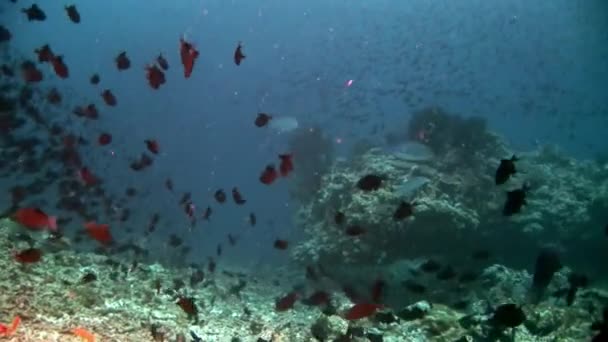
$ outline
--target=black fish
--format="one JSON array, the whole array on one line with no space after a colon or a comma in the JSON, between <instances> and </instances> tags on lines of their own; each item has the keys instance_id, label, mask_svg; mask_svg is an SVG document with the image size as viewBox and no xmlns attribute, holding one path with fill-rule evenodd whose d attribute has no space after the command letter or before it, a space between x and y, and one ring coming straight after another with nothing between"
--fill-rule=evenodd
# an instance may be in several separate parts
<instances>
[{"instance_id":1,"label":"black fish","mask_svg":"<svg viewBox=\"0 0 608 342\"><path fill-rule=\"evenodd\" d=\"M214 197L218 203L224 203L226 200L226 195L225 193L221 188L214 193Z\"/></svg>"},{"instance_id":2,"label":"black fish","mask_svg":"<svg viewBox=\"0 0 608 342\"><path fill-rule=\"evenodd\" d=\"M567 306L571 306L575 299L577 293L580 288L585 288L588 284L588 279L585 275L573 273L568 276L569 287L559 291L564 293L566 297L566 302Z\"/></svg>"},{"instance_id":3,"label":"black fish","mask_svg":"<svg viewBox=\"0 0 608 342\"><path fill-rule=\"evenodd\" d=\"M0 42L8 41L10 40L12 36L9 30L7 29L2 25L0 25Z\"/></svg>"},{"instance_id":4,"label":"black fish","mask_svg":"<svg viewBox=\"0 0 608 342\"><path fill-rule=\"evenodd\" d=\"M413 214L413 210L415 205L415 203L413 203L402 201L399 206L395 211L393 215L393 219L397 221L402 220L409 217Z\"/></svg>"},{"instance_id":5,"label":"black fish","mask_svg":"<svg viewBox=\"0 0 608 342\"><path fill-rule=\"evenodd\" d=\"M234 61L237 66L239 66L240 65L242 60L246 58L246 57L242 52L242 46L240 42L239 42L235 50L234 55Z\"/></svg>"},{"instance_id":6,"label":"black fish","mask_svg":"<svg viewBox=\"0 0 608 342\"><path fill-rule=\"evenodd\" d=\"M80 19L80 15L75 5L71 5L69 6L65 6L65 9L68 15L68 16L73 23L80 23L81 17Z\"/></svg>"},{"instance_id":7,"label":"black fish","mask_svg":"<svg viewBox=\"0 0 608 342\"><path fill-rule=\"evenodd\" d=\"M169 66L167 60L161 55L163 54L159 54L159 55L157 58L157 64L165 71L169 69Z\"/></svg>"},{"instance_id":8,"label":"black fish","mask_svg":"<svg viewBox=\"0 0 608 342\"><path fill-rule=\"evenodd\" d=\"M495 177L495 181L496 185L500 185L506 183L510 177L516 173L515 165L515 161L518 160L514 154L511 159L502 159L499 166L496 171Z\"/></svg>"},{"instance_id":9,"label":"black fish","mask_svg":"<svg viewBox=\"0 0 608 342\"><path fill-rule=\"evenodd\" d=\"M529 188L526 184L520 189L513 190L507 192L507 198L504 205L503 210L503 216L510 216L520 212L523 205L527 204L526 199L526 195Z\"/></svg>"},{"instance_id":10,"label":"black fish","mask_svg":"<svg viewBox=\"0 0 608 342\"><path fill-rule=\"evenodd\" d=\"M608 225L607 223L604 229L604 232L607 237L608 235Z\"/></svg>"},{"instance_id":11,"label":"black fish","mask_svg":"<svg viewBox=\"0 0 608 342\"><path fill-rule=\"evenodd\" d=\"M426 288L425 286L411 280L409 280L402 282L402 285L406 287L409 291L414 292L412 293L422 294L426 292Z\"/></svg>"},{"instance_id":12,"label":"black fish","mask_svg":"<svg viewBox=\"0 0 608 342\"><path fill-rule=\"evenodd\" d=\"M490 255L490 252L486 250L476 250L478 251L474 251L471 256L473 260L485 260L489 259Z\"/></svg>"},{"instance_id":13,"label":"black fish","mask_svg":"<svg viewBox=\"0 0 608 342\"><path fill-rule=\"evenodd\" d=\"M194 342L202 342L202 340L199 336L195 334L195 332L191 330L190 333L191 336L193 340L191 341Z\"/></svg>"},{"instance_id":14,"label":"black fish","mask_svg":"<svg viewBox=\"0 0 608 342\"><path fill-rule=\"evenodd\" d=\"M379 189L382 183L383 179L383 177L377 175L369 174L361 178L357 183L357 187L362 190L364 191L368 191L377 190Z\"/></svg>"},{"instance_id":15,"label":"black fish","mask_svg":"<svg viewBox=\"0 0 608 342\"><path fill-rule=\"evenodd\" d=\"M255 214L254 213L250 213L249 216L249 222L252 227L256 225L257 219Z\"/></svg>"},{"instance_id":16,"label":"black fish","mask_svg":"<svg viewBox=\"0 0 608 342\"><path fill-rule=\"evenodd\" d=\"M334 216L334 220L337 225L341 225L344 223L345 219L346 218L344 213L340 211L338 211Z\"/></svg>"},{"instance_id":17,"label":"black fish","mask_svg":"<svg viewBox=\"0 0 608 342\"><path fill-rule=\"evenodd\" d=\"M442 270L438 272L436 276L438 280L449 280L454 278L457 274L453 267L448 265L449 266L445 266Z\"/></svg>"},{"instance_id":18,"label":"black fish","mask_svg":"<svg viewBox=\"0 0 608 342\"><path fill-rule=\"evenodd\" d=\"M594 342L603 342L608 341L608 308L604 308L603 311L602 321L597 321L592 323L591 326L591 330L594 331L598 331L598 333L593 337L591 341Z\"/></svg>"},{"instance_id":19,"label":"black fish","mask_svg":"<svg viewBox=\"0 0 608 342\"><path fill-rule=\"evenodd\" d=\"M525 322L526 316L522 309L514 303L509 303L498 306L495 310L489 322L496 327L501 328L514 328L520 325Z\"/></svg>"},{"instance_id":20,"label":"black fish","mask_svg":"<svg viewBox=\"0 0 608 342\"><path fill-rule=\"evenodd\" d=\"M541 300L545 290L546 290L554 275L562 266L558 253L553 248L543 248L537 257L533 279L532 290L532 302L536 304Z\"/></svg>"},{"instance_id":21,"label":"black fish","mask_svg":"<svg viewBox=\"0 0 608 342\"><path fill-rule=\"evenodd\" d=\"M81 283L85 284L93 282L97 280L97 276L93 273L91 272L87 272L81 279Z\"/></svg>"},{"instance_id":22,"label":"black fish","mask_svg":"<svg viewBox=\"0 0 608 342\"><path fill-rule=\"evenodd\" d=\"M420 265L420 270L426 273L431 273L439 271L441 268L441 266L437 261L430 259Z\"/></svg>"},{"instance_id":23,"label":"black fish","mask_svg":"<svg viewBox=\"0 0 608 342\"><path fill-rule=\"evenodd\" d=\"M21 11L27 15L28 21L44 21L46 18L46 14L35 4L33 4L30 8L24 9Z\"/></svg>"}]
</instances>

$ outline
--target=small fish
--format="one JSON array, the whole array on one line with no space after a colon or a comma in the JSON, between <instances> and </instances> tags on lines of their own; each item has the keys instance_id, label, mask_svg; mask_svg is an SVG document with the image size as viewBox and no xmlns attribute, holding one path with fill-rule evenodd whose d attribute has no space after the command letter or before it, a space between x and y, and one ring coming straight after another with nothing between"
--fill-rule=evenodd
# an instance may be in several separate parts
<instances>
[{"instance_id":1,"label":"small fish","mask_svg":"<svg viewBox=\"0 0 608 342\"><path fill-rule=\"evenodd\" d=\"M302 300L303 303L307 305L315 306L319 306L326 305L330 303L330 296L327 292L320 290L315 292L308 297Z\"/></svg>"},{"instance_id":2,"label":"small fish","mask_svg":"<svg viewBox=\"0 0 608 342\"><path fill-rule=\"evenodd\" d=\"M190 297L179 297L177 303L176 303L188 316L192 317L196 317L198 314L198 309L194 301L194 298Z\"/></svg>"},{"instance_id":3,"label":"small fish","mask_svg":"<svg viewBox=\"0 0 608 342\"><path fill-rule=\"evenodd\" d=\"M343 212L339 211L338 210L334 216L334 221L336 225L341 225L345 222L346 218L345 214Z\"/></svg>"},{"instance_id":4,"label":"small fish","mask_svg":"<svg viewBox=\"0 0 608 342\"><path fill-rule=\"evenodd\" d=\"M380 176L372 174L370 174L363 176L357 183L357 187L362 190L365 191L374 191L379 189L382 184L384 178Z\"/></svg>"},{"instance_id":5,"label":"small fish","mask_svg":"<svg viewBox=\"0 0 608 342\"><path fill-rule=\"evenodd\" d=\"M159 144L156 140L152 139L150 139L144 141L149 151L154 154L158 154L160 149Z\"/></svg>"},{"instance_id":6,"label":"small fish","mask_svg":"<svg viewBox=\"0 0 608 342\"><path fill-rule=\"evenodd\" d=\"M215 200L219 203L224 203L226 200L226 195L224 191L225 190L219 189L214 193L214 196Z\"/></svg>"},{"instance_id":7,"label":"small fish","mask_svg":"<svg viewBox=\"0 0 608 342\"><path fill-rule=\"evenodd\" d=\"M297 292L291 292L283 297L276 300L275 305L275 310L280 312L289 310L290 309L294 306L296 300L297 300L298 296Z\"/></svg>"},{"instance_id":8,"label":"small fish","mask_svg":"<svg viewBox=\"0 0 608 342\"><path fill-rule=\"evenodd\" d=\"M266 167L262 172L259 178L260 182L266 185L269 185L273 183L278 177L278 172L277 172L275 167L272 163L266 166Z\"/></svg>"},{"instance_id":9,"label":"small fish","mask_svg":"<svg viewBox=\"0 0 608 342\"><path fill-rule=\"evenodd\" d=\"M458 277L458 281L461 283L469 283L474 281L478 278L479 274L473 271L465 271Z\"/></svg>"},{"instance_id":10,"label":"small fish","mask_svg":"<svg viewBox=\"0 0 608 342\"><path fill-rule=\"evenodd\" d=\"M41 71L37 68L33 62L29 61L26 61L21 64L20 69L21 75L24 81L28 83L35 83L39 82L43 79L43 75Z\"/></svg>"},{"instance_id":11,"label":"small fish","mask_svg":"<svg viewBox=\"0 0 608 342\"><path fill-rule=\"evenodd\" d=\"M3 75L7 77L14 77L15 75L12 68L5 64L2 64L0 67L1 70Z\"/></svg>"},{"instance_id":12,"label":"small fish","mask_svg":"<svg viewBox=\"0 0 608 342\"><path fill-rule=\"evenodd\" d=\"M608 235L608 224L606 224L604 228L604 233L607 237Z\"/></svg>"},{"instance_id":13,"label":"small fish","mask_svg":"<svg viewBox=\"0 0 608 342\"><path fill-rule=\"evenodd\" d=\"M416 282L412 280L407 280L401 283L404 286L410 291L417 294L422 294L426 293L426 289L427 290L425 286Z\"/></svg>"},{"instance_id":14,"label":"small fish","mask_svg":"<svg viewBox=\"0 0 608 342\"><path fill-rule=\"evenodd\" d=\"M495 176L495 185L501 185L507 182L511 176L516 173L515 162L518 160L514 154L510 159L502 159L496 171Z\"/></svg>"},{"instance_id":15,"label":"small fish","mask_svg":"<svg viewBox=\"0 0 608 342\"><path fill-rule=\"evenodd\" d=\"M108 133L101 133L98 138L98 144L102 146L105 146L111 143L112 139L112 135Z\"/></svg>"},{"instance_id":16,"label":"small fish","mask_svg":"<svg viewBox=\"0 0 608 342\"><path fill-rule=\"evenodd\" d=\"M173 181L169 178L168 177L165 181L165 186L169 191L173 192L174 187L173 185Z\"/></svg>"},{"instance_id":17,"label":"small fish","mask_svg":"<svg viewBox=\"0 0 608 342\"><path fill-rule=\"evenodd\" d=\"M47 101L52 104L57 104L61 103L62 99L62 97L58 90L56 88L52 88L47 95Z\"/></svg>"},{"instance_id":18,"label":"small fish","mask_svg":"<svg viewBox=\"0 0 608 342\"><path fill-rule=\"evenodd\" d=\"M165 71L169 69L169 66L167 60L161 55L163 54L159 54L159 55L157 58L157 64Z\"/></svg>"},{"instance_id":19,"label":"small fish","mask_svg":"<svg viewBox=\"0 0 608 342\"><path fill-rule=\"evenodd\" d=\"M77 174L80 179L84 184L88 186L96 184L98 180L88 167L83 166L79 169Z\"/></svg>"},{"instance_id":20,"label":"small fish","mask_svg":"<svg viewBox=\"0 0 608 342\"><path fill-rule=\"evenodd\" d=\"M525 185L520 189L513 190L507 192L507 198L504 205L503 210L503 216L511 216L517 213L521 212L522 207L527 204L526 199L527 192L529 191L529 186Z\"/></svg>"},{"instance_id":21,"label":"small fish","mask_svg":"<svg viewBox=\"0 0 608 342\"><path fill-rule=\"evenodd\" d=\"M81 19L80 15L75 5L71 5L69 6L65 6L65 9L68 16L73 23L80 23Z\"/></svg>"},{"instance_id":22,"label":"small fish","mask_svg":"<svg viewBox=\"0 0 608 342\"><path fill-rule=\"evenodd\" d=\"M151 88L157 90L162 84L166 83L165 75L163 71L162 71L155 65L151 66L147 66L146 69L146 77Z\"/></svg>"},{"instance_id":23,"label":"small fish","mask_svg":"<svg viewBox=\"0 0 608 342\"><path fill-rule=\"evenodd\" d=\"M63 60L63 56L58 55L60 56L54 56L51 61L54 70L56 75L63 79L67 78L69 75L69 71L67 66L64 62Z\"/></svg>"},{"instance_id":24,"label":"small fish","mask_svg":"<svg viewBox=\"0 0 608 342\"><path fill-rule=\"evenodd\" d=\"M2 42L9 41L12 37L12 36L9 30L2 25L0 25L0 42Z\"/></svg>"},{"instance_id":25,"label":"small fish","mask_svg":"<svg viewBox=\"0 0 608 342\"><path fill-rule=\"evenodd\" d=\"M205 210L203 214L203 219L208 221L209 220L212 213L212 208L208 206Z\"/></svg>"},{"instance_id":26,"label":"small fish","mask_svg":"<svg viewBox=\"0 0 608 342\"><path fill-rule=\"evenodd\" d=\"M116 106L117 102L115 95L108 89L107 89L103 91L101 95L106 105L111 106Z\"/></svg>"},{"instance_id":27,"label":"small fish","mask_svg":"<svg viewBox=\"0 0 608 342\"><path fill-rule=\"evenodd\" d=\"M495 309L492 316L489 321L492 325L497 327L504 328L514 328L522 324L526 321L526 315L520 307L515 304L511 303L507 303L499 306Z\"/></svg>"},{"instance_id":28,"label":"small fish","mask_svg":"<svg viewBox=\"0 0 608 342\"><path fill-rule=\"evenodd\" d=\"M377 310L382 308L383 306L379 304L371 303L365 303L361 302L354 305L345 312L343 316L346 320L356 320L368 317L374 315L377 311Z\"/></svg>"},{"instance_id":29,"label":"small fish","mask_svg":"<svg viewBox=\"0 0 608 342\"><path fill-rule=\"evenodd\" d=\"M19 316L15 316L10 326L5 325L0 323L0 337L9 336L13 335L15 333L19 326L21 322L21 318Z\"/></svg>"},{"instance_id":30,"label":"small fish","mask_svg":"<svg viewBox=\"0 0 608 342\"><path fill-rule=\"evenodd\" d=\"M436 261L432 259L428 259L428 260L421 264L419 268L422 271L426 273L433 273L439 271L441 268L441 264L440 264Z\"/></svg>"},{"instance_id":31,"label":"small fish","mask_svg":"<svg viewBox=\"0 0 608 342\"><path fill-rule=\"evenodd\" d=\"M234 187L232 190L232 195L234 202L238 205L242 205L246 203L246 201L241 194L238 189L239 188Z\"/></svg>"},{"instance_id":32,"label":"small fish","mask_svg":"<svg viewBox=\"0 0 608 342\"><path fill-rule=\"evenodd\" d=\"M127 56L125 51L123 51L115 58L115 62L118 69L120 71L126 70L130 68L131 64L130 60Z\"/></svg>"},{"instance_id":33,"label":"small fish","mask_svg":"<svg viewBox=\"0 0 608 342\"><path fill-rule=\"evenodd\" d=\"M94 85L95 85L99 84L100 80L100 78L98 74L93 74L90 78L90 83Z\"/></svg>"},{"instance_id":34,"label":"small fish","mask_svg":"<svg viewBox=\"0 0 608 342\"><path fill-rule=\"evenodd\" d=\"M42 252L40 249L36 248L29 248L15 253L14 256L15 260L21 263L27 264L28 263L35 263L39 262L42 258Z\"/></svg>"},{"instance_id":35,"label":"small fish","mask_svg":"<svg viewBox=\"0 0 608 342\"><path fill-rule=\"evenodd\" d=\"M542 249L537 256L534 270L532 288L531 287L532 302L537 303L542 299L544 292L553 278L554 274L562 268L562 264L559 255L555 249L547 247Z\"/></svg>"},{"instance_id":36,"label":"small fish","mask_svg":"<svg viewBox=\"0 0 608 342\"><path fill-rule=\"evenodd\" d=\"M274 248L281 250L286 250L288 247L288 241L279 239L276 239L273 244Z\"/></svg>"},{"instance_id":37,"label":"small fish","mask_svg":"<svg viewBox=\"0 0 608 342\"><path fill-rule=\"evenodd\" d=\"M33 50L35 51L35 52L38 56L38 61L41 63L47 62L51 62L54 57L54 54L48 44L44 44L41 48Z\"/></svg>"},{"instance_id":38,"label":"small fish","mask_svg":"<svg viewBox=\"0 0 608 342\"><path fill-rule=\"evenodd\" d=\"M239 42L235 50L234 55L234 61L237 66L239 66L240 65L242 60L246 58L246 57L242 52L242 46L240 42Z\"/></svg>"},{"instance_id":39,"label":"small fish","mask_svg":"<svg viewBox=\"0 0 608 342\"><path fill-rule=\"evenodd\" d=\"M35 230L48 229L52 231L57 231L57 218L54 216L49 216L40 209L38 208L21 208L16 211L12 216L13 220L26 228Z\"/></svg>"},{"instance_id":40,"label":"small fish","mask_svg":"<svg viewBox=\"0 0 608 342\"><path fill-rule=\"evenodd\" d=\"M44 21L46 18L46 14L35 4L34 4L30 7L26 9L22 9L22 12L26 14L28 21Z\"/></svg>"},{"instance_id":41,"label":"small fish","mask_svg":"<svg viewBox=\"0 0 608 342\"><path fill-rule=\"evenodd\" d=\"M345 230L345 233L350 236L358 236L363 234L366 233L366 230L360 226L358 225L350 225L352 226L348 226Z\"/></svg>"},{"instance_id":42,"label":"small fish","mask_svg":"<svg viewBox=\"0 0 608 342\"><path fill-rule=\"evenodd\" d=\"M95 222L91 221L92 222L86 222L84 225L89 236L104 245L112 243L113 238L110 232L109 225L107 224L99 224Z\"/></svg>"},{"instance_id":43,"label":"small fish","mask_svg":"<svg viewBox=\"0 0 608 342\"><path fill-rule=\"evenodd\" d=\"M257 221L256 216L254 213L250 213L249 216L249 222L250 226L254 227L255 226Z\"/></svg>"},{"instance_id":44,"label":"small fish","mask_svg":"<svg viewBox=\"0 0 608 342\"><path fill-rule=\"evenodd\" d=\"M407 218L413 215L413 211L414 207L416 204L412 202L410 202L402 201L398 207L395 211L393 215L393 219L397 221L399 221Z\"/></svg>"},{"instance_id":45,"label":"small fish","mask_svg":"<svg viewBox=\"0 0 608 342\"><path fill-rule=\"evenodd\" d=\"M216 256L218 256L218 257L222 255L222 245L220 244L218 244L216 248Z\"/></svg>"},{"instance_id":46,"label":"small fish","mask_svg":"<svg viewBox=\"0 0 608 342\"><path fill-rule=\"evenodd\" d=\"M81 277L81 283L84 284L90 283L96 281L97 279L97 277L95 273L89 272L87 273Z\"/></svg>"},{"instance_id":47,"label":"small fish","mask_svg":"<svg viewBox=\"0 0 608 342\"><path fill-rule=\"evenodd\" d=\"M202 338L201 338L197 335L196 335L194 331L190 330L190 335L192 339L192 342L202 342Z\"/></svg>"},{"instance_id":48,"label":"small fish","mask_svg":"<svg viewBox=\"0 0 608 342\"><path fill-rule=\"evenodd\" d=\"M258 114L254 122L256 127L263 127L267 125L272 118L272 116L268 114L264 113L258 113Z\"/></svg>"},{"instance_id":49,"label":"small fish","mask_svg":"<svg viewBox=\"0 0 608 342\"><path fill-rule=\"evenodd\" d=\"M280 163L279 169L282 177L287 177L294 169L293 161L292 156L291 154L281 154L279 155Z\"/></svg>"},{"instance_id":50,"label":"small fish","mask_svg":"<svg viewBox=\"0 0 608 342\"><path fill-rule=\"evenodd\" d=\"M195 49L191 43L187 42L182 38L180 38L180 55L181 61L184 67L184 77L188 79L191 75L194 67L195 62L199 55L199 52Z\"/></svg>"}]
</instances>

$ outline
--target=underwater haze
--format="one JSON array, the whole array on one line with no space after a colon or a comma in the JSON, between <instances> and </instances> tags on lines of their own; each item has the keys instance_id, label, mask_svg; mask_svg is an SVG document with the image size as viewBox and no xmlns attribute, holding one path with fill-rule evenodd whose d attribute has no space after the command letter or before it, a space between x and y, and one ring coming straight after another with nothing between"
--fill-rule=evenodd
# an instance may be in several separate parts
<instances>
[{"instance_id":1,"label":"underwater haze","mask_svg":"<svg viewBox=\"0 0 608 342\"><path fill-rule=\"evenodd\" d=\"M0 338L17 341L601 341L608 340L608 156L608 3L602 0L502 1L461 0L355 1L95 1L3 0L0 8L0 192Z\"/></svg>"}]
</instances>

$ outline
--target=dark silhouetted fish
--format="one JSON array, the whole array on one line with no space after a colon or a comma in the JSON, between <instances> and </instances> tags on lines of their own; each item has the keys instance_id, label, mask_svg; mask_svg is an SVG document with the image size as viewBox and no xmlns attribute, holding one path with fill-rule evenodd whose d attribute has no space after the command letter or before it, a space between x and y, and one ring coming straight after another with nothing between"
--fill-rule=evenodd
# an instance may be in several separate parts
<instances>
[{"instance_id":1,"label":"dark silhouetted fish","mask_svg":"<svg viewBox=\"0 0 608 342\"><path fill-rule=\"evenodd\" d=\"M511 303L507 303L499 306L495 309L493 314L490 319L489 323L498 328L514 328L520 325L525 322L526 318L525 314L521 308L515 304Z\"/></svg>"},{"instance_id":2,"label":"dark silhouetted fish","mask_svg":"<svg viewBox=\"0 0 608 342\"><path fill-rule=\"evenodd\" d=\"M520 189L513 190L507 192L507 198L504 205L503 210L503 216L510 216L520 212L523 205L527 204L526 199L526 195L529 190L529 186L525 185Z\"/></svg>"},{"instance_id":3,"label":"dark silhouetted fish","mask_svg":"<svg viewBox=\"0 0 608 342\"><path fill-rule=\"evenodd\" d=\"M357 183L357 187L362 190L365 191L371 191L378 190L380 187L382 183L383 179L383 177L376 175L372 174L368 174L359 179Z\"/></svg>"},{"instance_id":4,"label":"dark silhouetted fish","mask_svg":"<svg viewBox=\"0 0 608 342\"><path fill-rule=\"evenodd\" d=\"M499 166L496 171L495 178L495 184L500 185L506 183L510 177L516 173L515 162L518 160L514 154L511 159L502 159Z\"/></svg>"},{"instance_id":5,"label":"dark silhouetted fish","mask_svg":"<svg viewBox=\"0 0 608 342\"><path fill-rule=\"evenodd\" d=\"M535 267L531 292L531 298L533 303L537 303L541 300L545 290L546 290L554 275L562 266L558 253L552 248L543 248L537 257Z\"/></svg>"},{"instance_id":6,"label":"dark silhouetted fish","mask_svg":"<svg viewBox=\"0 0 608 342\"><path fill-rule=\"evenodd\" d=\"M46 14L35 4L34 4L30 7L26 9L22 9L22 12L26 14L28 21L44 21L46 18Z\"/></svg>"}]
</instances>

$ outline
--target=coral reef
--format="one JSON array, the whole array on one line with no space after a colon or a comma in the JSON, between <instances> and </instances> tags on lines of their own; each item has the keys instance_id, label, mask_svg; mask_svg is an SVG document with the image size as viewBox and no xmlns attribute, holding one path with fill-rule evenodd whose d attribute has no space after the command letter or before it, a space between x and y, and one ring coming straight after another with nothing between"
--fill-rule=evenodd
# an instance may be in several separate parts
<instances>
[{"instance_id":1,"label":"coral reef","mask_svg":"<svg viewBox=\"0 0 608 342\"><path fill-rule=\"evenodd\" d=\"M608 210L608 177L604 169L595 163L578 161L566 156L554 148L544 147L532 152L517 152L510 150L500 137L482 130L485 126L477 122L450 116L439 110L428 110L414 116L410 132L413 133L431 121L435 123L435 132L442 132L431 146L438 155L430 160L411 160L375 147L352 162L337 160L323 177L320 189L314 198L302 206L296 217L298 224L308 236L293 252L294 259L305 264L318 262L338 268L350 264L380 265L404 258L414 258L432 255L464 263L471 250L480 246L497 252L508 266L527 267L541 245L549 243L559 246L575 265L588 269L595 266L594 273L601 274L606 271L605 265L591 265L583 258L576 259L576 250L593 250L604 257L608 257L595 237L600 236ZM507 191L520 187L525 183L531 187L526 204L521 214L505 218L501 213ZM505 186L494 185L494 173L501 158L509 158L514 154L520 158L517 164L518 173ZM355 184L365 174L380 174L386 179L377 191L367 192L358 190ZM333 218L337 211L343 212L347 219L346 225L355 225L365 228L366 234L354 237L345 234L344 227L336 225ZM395 221L392 214L402 200L412 200L416 203L413 216L403 221ZM462 126L471 124L467 132L474 130L478 140L465 146L459 143ZM512 253L513 246L519 246L518 253ZM429 144L435 138L426 135Z\"/></svg>"}]
</instances>

